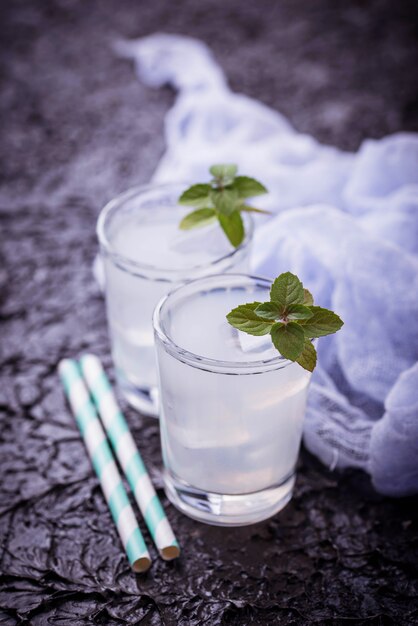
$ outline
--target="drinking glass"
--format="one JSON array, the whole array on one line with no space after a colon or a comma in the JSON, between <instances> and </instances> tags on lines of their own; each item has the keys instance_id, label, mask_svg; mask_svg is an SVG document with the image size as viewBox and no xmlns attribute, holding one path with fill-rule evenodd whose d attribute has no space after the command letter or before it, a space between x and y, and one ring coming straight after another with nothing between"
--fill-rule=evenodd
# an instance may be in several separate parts
<instances>
[{"instance_id":1,"label":"drinking glass","mask_svg":"<svg viewBox=\"0 0 418 626\"><path fill-rule=\"evenodd\" d=\"M179 229L179 222L192 208L178 205L177 200L188 184L174 183L163 185L151 185L134 188L117 197L105 206L98 219L97 231L104 268L107 313L113 360L119 385L129 403L145 414L158 415L158 400L152 315L155 306L162 296L180 284L192 279L215 273L247 270L253 227L252 219L245 214L246 238L236 250L231 246L217 222L202 228L185 231Z\"/></svg>"},{"instance_id":2,"label":"drinking glass","mask_svg":"<svg viewBox=\"0 0 418 626\"><path fill-rule=\"evenodd\" d=\"M168 497L175 506L191 517L211 524L237 526L256 522L271 516L284 507L291 497L295 479L295 469L300 445L310 374L299 365L283 358L273 346L270 335L254 337L239 331L228 324L226 316L231 309L243 303L268 300L271 281L253 276L231 274L203 278L189 283L173 291L160 301L154 313L154 326L159 374L161 439L164 463L164 481Z\"/></svg>"}]
</instances>

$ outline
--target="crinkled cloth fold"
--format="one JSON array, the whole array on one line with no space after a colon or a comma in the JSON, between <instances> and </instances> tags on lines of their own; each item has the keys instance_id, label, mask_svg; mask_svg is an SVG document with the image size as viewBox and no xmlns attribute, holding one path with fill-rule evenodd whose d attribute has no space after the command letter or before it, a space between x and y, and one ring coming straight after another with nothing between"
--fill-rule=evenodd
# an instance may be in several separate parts
<instances>
[{"instance_id":1,"label":"crinkled cloth fold","mask_svg":"<svg viewBox=\"0 0 418 626\"><path fill-rule=\"evenodd\" d=\"M281 114L254 100L229 90L222 71L204 43L184 37L158 34L140 40L118 43L118 53L135 60L139 78L152 87L170 83L179 91L175 104L167 114L165 128L167 149L155 173L154 181L180 179L205 180L208 166L214 162L236 162L241 172L260 178L270 190L269 196L258 200L258 205L273 212L274 217L258 220L252 263L254 272L271 278L286 269L297 273L321 305L333 308L346 322L341 332L319 341L319 365L314 374L306 417L304 438L306 446L330 467L359 467L369 472L377 491L398 497L418 491L418 135L402 132L378 141L366 140L355 155L319 143L311 137L296 132Z\"/></svg>"}]
</instances>

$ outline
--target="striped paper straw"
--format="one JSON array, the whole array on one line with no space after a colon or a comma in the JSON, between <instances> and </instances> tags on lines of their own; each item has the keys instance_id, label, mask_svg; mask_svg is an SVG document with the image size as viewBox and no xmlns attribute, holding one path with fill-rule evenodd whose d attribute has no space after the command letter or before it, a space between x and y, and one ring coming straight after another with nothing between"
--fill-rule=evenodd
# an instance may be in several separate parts
<instances>
[{"instance_id":1,"label":"striped paper straw","mask_svg":"<svg viewBox=\"0 0 418 626\"><path fill-rule=\"evenodd\" d=\"M58 369L64 388L77 423L110 510L132 568L135 572L139 573L147 571L151 564L151 559L127 496L125 489L92 400L84 383L78 363L70 359L64 359L59 364Z\"/></svg>"},{"instance_id":2,"label":"striped paper straw","mask_svg":"<svg viewBox=\"0 0 418 626\"><path fill-rule=\"evenodd\" d=\"M150 533L163 559L170 560L179 556L180 548L159 500L125 419L118 405L109 381L99 359L93 355L85 355L80 360L81 368L86 381L116 455L123 470L147 525Z\"/></svg>"}]
</instances>

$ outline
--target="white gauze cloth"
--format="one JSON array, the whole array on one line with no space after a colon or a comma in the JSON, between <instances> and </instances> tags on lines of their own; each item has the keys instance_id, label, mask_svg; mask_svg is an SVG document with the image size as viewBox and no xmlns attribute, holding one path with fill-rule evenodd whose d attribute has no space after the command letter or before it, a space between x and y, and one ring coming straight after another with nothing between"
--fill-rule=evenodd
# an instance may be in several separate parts
<instances>
[{"instance_id":1,"label":"white gauze cloth","mask_svg":"<svg viewBox=\"0 0 418 626\"><path fill-rule=\"evenodd\" d=\"M269 189L269 196L257 199L257 205L275 213L271 218L258 218L252 260L253 273L273 278L283 271L294 271L313 293L318 304L334 309L346 323L337 335L319 339L319 364L313 376L305 423L304 438L306 447L331 468L359 467L370 473L375 488L382 493L397 496L418 492L418 135L410 133L399 133L378 141L366 140L355 155L321 144L310 136L297 133L281 114L250 98L230 92L223 73L207 47L200 41L180 36L157 34L139 40L119 43L116 48L120 55L134 59L140 80L155 87L170 83L178 92L176 102L166 116L165 127L167 149L153 177L154 182L177 180L206 180L208 167L215 162L236 162L241 173L259 178Z\"/></svg>"}]
</instances>

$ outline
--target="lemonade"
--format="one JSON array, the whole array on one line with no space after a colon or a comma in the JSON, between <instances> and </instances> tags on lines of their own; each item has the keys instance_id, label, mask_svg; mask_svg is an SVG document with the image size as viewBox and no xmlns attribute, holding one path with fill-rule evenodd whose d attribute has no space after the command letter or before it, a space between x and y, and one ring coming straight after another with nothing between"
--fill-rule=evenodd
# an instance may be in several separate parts
<instances>
[{"instance_id":1,"label":"lemonade","mask_svg":"<svg viewBox=\"0 0 418 626\"><path fill-rule=\"evenodd\" d=\"M167 493L176 506L193 517L216 524L240 525L268 517L284 506L291 496L302 431L310 374L299 365L283 359L272 345L270 336L252 337L240 332L227 323L226 313L243 302L265 301L271 282L242 275L231 275L206 278L186 285L169 295L158 307L154 317L161 391L161 431Z\"/></svg>"}]
</instances>

